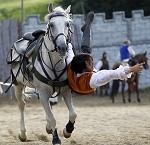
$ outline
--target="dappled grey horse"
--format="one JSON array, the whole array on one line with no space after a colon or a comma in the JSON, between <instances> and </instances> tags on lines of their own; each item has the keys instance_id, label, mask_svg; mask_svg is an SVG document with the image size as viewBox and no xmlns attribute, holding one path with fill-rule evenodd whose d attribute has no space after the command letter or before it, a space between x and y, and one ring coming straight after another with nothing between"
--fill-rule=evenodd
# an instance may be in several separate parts
<instances>
[{"instance_id":1,"label":"dappled grey horse","mask_svg":"<svg viewBox=\"0 0 150 145\"><path fill-rule=\"evenodd\" d=\"M46 119L47 123L46 126L46 130L48 134L52 134L53 138L52 142L54 145L61 144L61 140L60 140L57 132L56 121L50 106L49 101L49 97L54 96L60 95L63 97L69 111L69 121L66 125L63 131L64 137L69 138L74 128L74 123L77 115L75 113L72 101L72 94L70 89L68 85L67 76L67 65L66 61L68 44L70 40L71 34L72 33L71 28L72 21L70 17L70 6L66 9L59 7L53 8L52 3L48 7L49 13L44 17L47 23L47 27L46 31L34 31L36 32L26 34L25 36L16 42L14 44L10 52L10 58L8 62L11 66L12 85L14 83L15 95L17 99L20 112L20 132L19 137L22 142L27 140L26 130L24 118L24 114L25 102L24 98L22 94L24 89L26 86L36 88L36 93L38 94L46 114Z\"/></svg>"}]
</instances>

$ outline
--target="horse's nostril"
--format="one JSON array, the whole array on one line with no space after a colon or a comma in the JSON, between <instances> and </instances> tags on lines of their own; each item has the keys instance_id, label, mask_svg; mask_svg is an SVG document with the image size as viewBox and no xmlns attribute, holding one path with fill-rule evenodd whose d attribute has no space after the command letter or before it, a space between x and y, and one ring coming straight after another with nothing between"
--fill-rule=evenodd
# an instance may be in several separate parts
<instances>
[{"instance_id":1,"label":"horse's nostril","mask_svg":"<svg viewBox=\"0 0 150 145\"><path fill-rule=\"evenodd\" d=\"M62 46L58 46L58 51L62 52L67 50L67 45L60 45Z\"/></svg>"},{"instance_id":2,"label":"horse's nostril","mask_svg":"<svg viewBox=\"0 0 150 145\"><path fill-rule=\"evenodd\" d=\"M67 47L65 45L60 47L59 45L57 48L57 50L60 55L61 56L65 56L67 51Z\"/></svg>"}]
</instances>

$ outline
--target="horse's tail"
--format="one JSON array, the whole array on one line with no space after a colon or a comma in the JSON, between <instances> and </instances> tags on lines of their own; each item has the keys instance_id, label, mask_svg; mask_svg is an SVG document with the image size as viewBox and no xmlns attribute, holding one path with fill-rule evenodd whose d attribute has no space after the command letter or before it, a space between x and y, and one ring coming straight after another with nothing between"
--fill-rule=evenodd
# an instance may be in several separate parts
<instances>
[{"instance_id":1,"label":"horse's tail","mask_svg":"<svg viewBox=\"0 0 150 145\"><path fill-rule=\"evenodd\" d=\"M113 80L111 89L110 96L112 100L113 104L114 102L114 96L118 94L119 86L119 80Z\"/></svg>"}]
</instances>

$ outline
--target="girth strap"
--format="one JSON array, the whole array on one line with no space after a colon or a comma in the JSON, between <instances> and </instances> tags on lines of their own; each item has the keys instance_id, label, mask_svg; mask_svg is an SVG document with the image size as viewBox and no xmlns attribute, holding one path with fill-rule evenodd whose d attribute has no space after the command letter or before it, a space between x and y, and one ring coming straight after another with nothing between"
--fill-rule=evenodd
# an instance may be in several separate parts
<instances>
[{"instance_id":1,"label":"girth strap","mask_svg":"<svg viewBox=\"0 0 150 145\"><path fill-rule=\"evenodd\" d=\"M59 82L55 81L54 81L45 77L38 72L34 66L34 64L39 52L39 48L40 49L44 38L42 37L40 37L39 40L39 42L36 48L37 49L34 49L32 61L33 67L31 71L38 80L44 83L54 87L63 87L68 85L68 79L67 79L63 81L57 81Z\"/></svg>"},{"instance_id":2,"label":"girth strap","mask_svg":"<svg viewBox=\"0 0 150 145\"><path fill-rule=\"evenodd\" d=\"M67 80L57 82L52 80L48 79L39 73L35 68L35 66L32 71L33 71L36 78L42 82L51 86L58 87L63 87L68 85L68 80L66 79Z\"/></svg>"}]
</instances>

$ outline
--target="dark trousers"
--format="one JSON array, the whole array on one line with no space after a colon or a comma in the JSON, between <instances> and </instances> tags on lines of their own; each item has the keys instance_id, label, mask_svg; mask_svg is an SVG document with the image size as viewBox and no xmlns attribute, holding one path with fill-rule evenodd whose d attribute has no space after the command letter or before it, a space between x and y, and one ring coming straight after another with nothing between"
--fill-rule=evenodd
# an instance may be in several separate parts
<instances>
[{"instance_id":1,"label":"dark trousers","mask_svg":"<svg viewBox=\"0 0 150 145\"><path fill-rule=\"evenodd\" d=\"M90 55L92 51L91 46L91 30L90 32L91 25L86 25L85 30L84 29L83 34L81 42L81 51L84 53L90 53Z\"/></svg>"}]
</instances>

